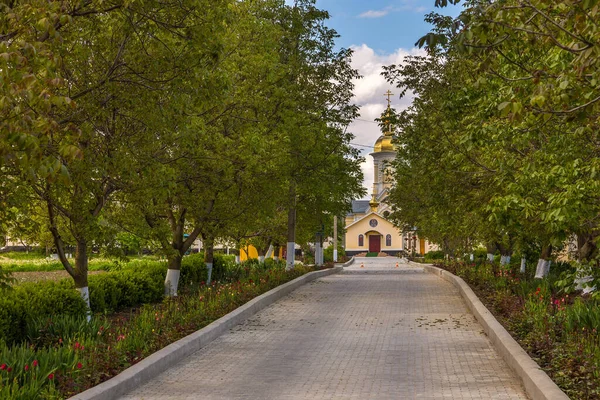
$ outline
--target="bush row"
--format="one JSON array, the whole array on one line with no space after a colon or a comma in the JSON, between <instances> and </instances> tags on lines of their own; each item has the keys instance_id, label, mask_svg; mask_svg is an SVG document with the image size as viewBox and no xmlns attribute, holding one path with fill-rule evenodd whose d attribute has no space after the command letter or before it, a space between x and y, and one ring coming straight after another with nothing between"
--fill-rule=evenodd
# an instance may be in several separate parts
<instances>
[{"instance_id":1,"label":"bush row","mask_svg":"<svg viewBox=\"0 0 600 400\"><path fill-rule=\"evenodd\" d=\"M0 340L9 344L24 341L27 322L41 316L60 315L85 315L86 307L78 292L74 290L74 284L70 278L57 282L48 282L26 283L1 292L0 299ZM159 301L163 298L166 263L158 261L134 261L115 271L89 277L90 303L93 312L110 312L141 304ZM207 273L201 253L185 257L182 263L180 286L183 289L206 280ZM226 256L216 256L215 261L215 270L221 275L229 260Z\"/></svg>"}]
</instances>

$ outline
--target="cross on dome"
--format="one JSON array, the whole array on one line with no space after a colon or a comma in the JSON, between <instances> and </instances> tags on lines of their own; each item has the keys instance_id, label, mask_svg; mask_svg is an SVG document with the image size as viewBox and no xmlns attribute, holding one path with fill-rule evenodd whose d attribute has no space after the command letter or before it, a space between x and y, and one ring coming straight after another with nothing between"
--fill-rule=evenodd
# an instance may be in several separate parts
<instances>
[{"instance_id":1,"label":"cross on dome","mask_svg":"<svg viewBox=\"0 0 600 400\"><path fill-rule=\"evenodd\" d=\"M394 95L389 89L388 90L384 95L386 98L387 96L388 108L390 108L391 104L391 96Z\"/></svg>"}]
</instances>

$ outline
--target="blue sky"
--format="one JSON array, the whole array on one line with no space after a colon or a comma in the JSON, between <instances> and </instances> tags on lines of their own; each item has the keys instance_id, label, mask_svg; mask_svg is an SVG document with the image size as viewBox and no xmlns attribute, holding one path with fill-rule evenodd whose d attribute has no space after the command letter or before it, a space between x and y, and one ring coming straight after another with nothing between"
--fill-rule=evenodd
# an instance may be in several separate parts
<instances>
[{"instance_id":1,"label":"blue sky","mask_svg":"<svg viewBox=\"0 0 600 400\"><path fill-rule=\"evenodd\" d=\"M366 44L377 52L391 53L399 48L410 49L419 38L429 32L431 26L424 22L424 15L432 11L447 15L456 16L461 8L457 6L442 8L435 8L435 0L317 0L317 6L330 12L331 17L329 26L335 29L341 36L338 40L338 44L342 47Z\"/></svg>"}]
</instances>

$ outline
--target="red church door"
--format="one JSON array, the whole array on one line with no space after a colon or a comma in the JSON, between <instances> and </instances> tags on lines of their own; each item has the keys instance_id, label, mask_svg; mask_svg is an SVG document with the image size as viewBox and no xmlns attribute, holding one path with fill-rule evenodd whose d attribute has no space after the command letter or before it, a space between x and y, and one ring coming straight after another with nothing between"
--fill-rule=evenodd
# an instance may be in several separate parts
<instances>
[{"instance_id":1,"label":"red church door","mask_svg":"<svg viewBox=\"0 0 600 400\"><path fill-rule=\"evenodd\" d=\"M379 253L381 249L381 236L379 235L370 235L369 238L369 252L375 252Z\"/></svg>"}]
</instances>

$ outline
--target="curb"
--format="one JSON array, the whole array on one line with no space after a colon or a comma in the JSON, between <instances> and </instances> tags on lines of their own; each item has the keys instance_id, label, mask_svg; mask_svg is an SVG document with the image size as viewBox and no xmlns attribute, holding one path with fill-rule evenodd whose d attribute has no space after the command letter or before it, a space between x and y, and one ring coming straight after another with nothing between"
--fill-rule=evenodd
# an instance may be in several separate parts
<instances>
[{"instance_id":1,"label":"curb","mask_svg":"<svg viewBox=\"0 0 600 400\"><path fill-rule=\"evenodd\" d=\"M469 309L483 327L484 331L496 349L505 361L521 380L528 395L534 400L569 400L569 398L530 357L488 310L462 278L456 276L445 270L429 265L423 265L424 271L434 274L451 283L458 289Z\"/></svg>"},{"instance_id":2,"label":"curb","mask_svg":"<svg viewBox=\"0 0 600 400\"><path fill-rule=\"evenodd\" d=\"M355 259L355 258L353 255L352 258L348 261L340 266L343 267L341 268L347 267L354 263Z\"/></svg>"},{"instance_id":3,"label":"curb","mask_svg":"<svg viewBox=\"0 0 600 400\"><path fill-rule=\"evenodd\" d=\"M179 362L184 358L202 348L231 328L247 319L259 311L285 296L304 284L325 276L340 272L343 267L334 267L334 268L311 272L275 288L253 299L203 328L173 343L154 353L112 378L102 383L72 397L68 400L105 400L114 399L149 381L172 366Z\"/></svg>"}]
</instances>

